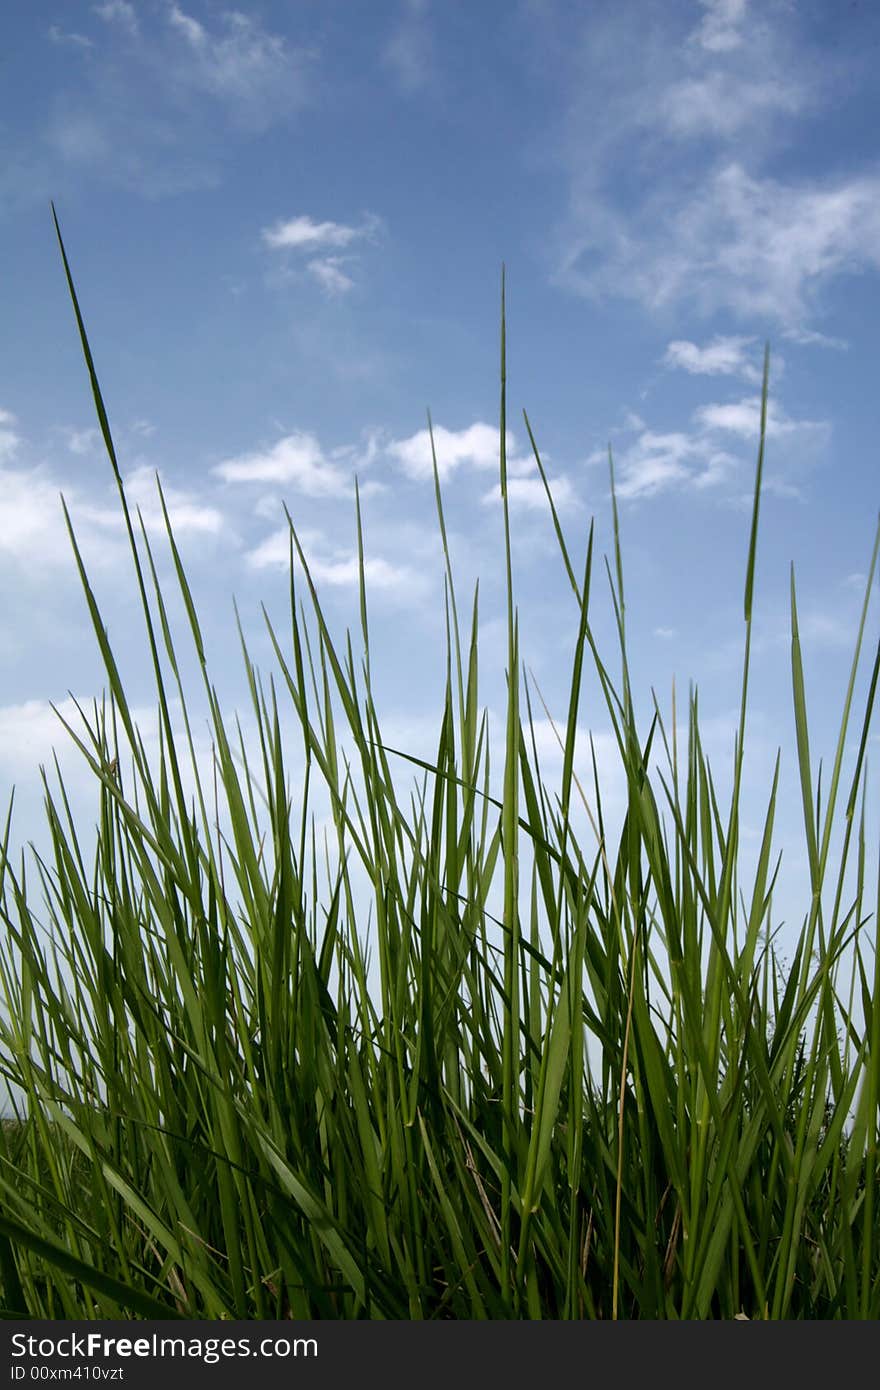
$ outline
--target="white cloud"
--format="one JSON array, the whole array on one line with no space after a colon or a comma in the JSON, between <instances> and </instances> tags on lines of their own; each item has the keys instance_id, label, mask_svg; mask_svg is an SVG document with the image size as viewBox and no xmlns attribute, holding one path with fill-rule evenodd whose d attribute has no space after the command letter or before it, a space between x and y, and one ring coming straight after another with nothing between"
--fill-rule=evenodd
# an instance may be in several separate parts
<instances>
[{"instance_id":1,"label":"white cloud","mask_svg":"<svg viewBox=\"0 0 880 1390\"><path fill-rule=\"evenodd\" d=\"M782 336L787 339L793 341L799 345L810 346L814 345L847 352L850 343L843 339L831 336L825 335L818 331L795 327L783 330Z\"/></svg>"},{"instance_id":2,"label":"white cloud","mask_svg":"<svg viewBox=\"0 0 880 1390\"><path fill-rule=\"evenodd\" d=\"M824 647L852 647L855 629L852 620L817 610L799 614L799 630L803 641L811 646Z\"/></svg>"},{"instance_id":3,"label":"white cloud","mask_svg":"<svg viewBox=\"0 0 880 1390\"><path fill-rule=\"evenodd\" d=\"M624 417L623 429L627 431L646 429L645 421L635 411L627 410Z\"/></svg>"},{"instance_id":4,"label":"white cloud","mask_svg":"<svg viewBox=\"0 0 880 1390\"><path fill-rule=\"evenodd\" d=\"M33 773L40 764L49 764L53 748L64 749L73 746L69 735L47 701L35 699L0 707L0 765L13 776ZM79 723L79 714L72 699L68 698L59 703L60 711L68 721L74 724Z\"/></svg>"},{"instance_id":5,"label":"white cloud","mask_svg":"<svg viewBox=\"0 0 880 1390\"><path fill-rule=\"evenodd\" d=\"M804 489L798 484L790 481L772 473L768 473L763 478L762 487L765 493L771 494L781 498L804 503L807 499ZM748 492L741 497L741 506L743 510L750 511L753 503L753 492Z\"/></svg>"},{"instance_id":6,"label":"white cloud","mask_svg":"<svg viewBox=\"0 0 880 1390\"><path fill-rule=\"evenodd\" d=\"M98 783L65 723L93 754L92 733L100 732L102 705L106 715L105 733L112 740L112 718L105 688L95 695L69 694L54 699L34 698L0 708L0 776L16 783L16 804L27 820L13 820L13 834L26 824L27 840L39 846L46 833L39 793L39 765L46 767L51 785L54 781L54 753L58 758L73 817L85 836L83 848L88 855L89 827L94 821ZM154 777L158 776L164 754L157 707L133 703L129 709ZM194 774L186 752L186 732L179 699L171 697L168 702L174 741L181 753L181 776L187 797L195 792ZM211 786L213 763L210 735L200 727L201 719L194 720L193 745L202 787ZM131 756L124 730L119 726L121 770L124 788L131 795ZM249 720L243 720L243 733L249 744L253 738ZM221 801L221 826L226 834L224 808Z\"/></svg>"},{"instance_id":7,"label":"white cloud","mask_svg":"<svg viewBox=\"0 0 880 1390\"><path fill-rule=\"evenodd\" d=\"M207 36L204 27L197 21L183 12L176 4L172 4L169 13L169 23L180 32L187 41L196 48L203 49L207 41Z\"/></svg>"},{"instance_id":8,"label":"white cloud","mask_svg":"<svg viewBox=\"0 0 880 1390\"><path fill-rule=\"evenodd\" d=\"M725 451L710 446L704 451L701 470L693 474L690 481L694 489L698 491L716 487L728 481L732 475L737 473L741 466L741 461Z\"/></svg>"},{"instance_id":9,"label":"white cloud","mask_svg":"<svg viewBox=\"0 0 880 1390\"><path fill-rule=\"evenodd\" d=\"M702 347L688 340L676 340L669 343L663 358L663 364L675 368L680 368L692 374L719 375L739 375L750 381L760 382L763 374L749 359L746 349L756 340L751 337L726 337L718 336L710 343Z\"/></svg>"},{"instance_id":10,"label":"white cloud","mask_svg":"<svg viewBox=\"0 0 880 1390\"><path fill-rule=\"evenodd\" d=\"M720 170L708 198L691 210L690 224L694 238L704 250L711 235L720 235L716 269L730 281L731 300L743 311L797 318L806 311L806 298L815 284L830 276L880 265L880 179L875 175L826 182L824 186L753 179L735 162Z\"/></svg>"},{"instance_id":11,"label":"white cloud","mask_svg":"<svg viewBox=\"0 0 880 1390\"><path fill-rule=\"evenodd\" d=\"M176 536L188 533L219 535L225 528L225 520L221 510L205 503L192 491L180 488L162 479L162 491L172 528ZM147 530L165 534L165 528L156 480L156 470L143 464L130 472L124 479L126 493L130 506L139 508ZM118 511L107 517L112 525L111 517L118 516Z\"/></svg>"},{"instance_id":12,"label":"white cloud","mask_svg":"<svg viewBox=\"0 0 880 1390\"><path fill-rule=\"evenodd\" d=\"M104 0L104 3L92 5L92 11L107 23L117 25L131 36L137 35L139 31L138 20L134 6L126 0Z\"/></svg>"},{"instance_id":13,"label":"white cloud","mask_svg":"<svg viewBox=\"0 0 880 1390\"><path fill-rule=\"evenodd\" d=\"M393 565L380 557L364 557L365 580L372 588L399 591L411 591L413 584L419 585L418 577L409 567ZM317 581L338 586L355 586L359 581L358 556L350 555L340 559L330 560L316 560L313 565L313 576Z\"/></svg>"},{"instance_id":14,"label":"white cloud","mask_svg":"<svg viewBox=\"0 0 880 1390\"><path fill-rule=\"evenodd\" d=\"M356 553L328 548L326 539L320 531L310 530L298 534L314 583L343 588L353 588L359 584L359 561ZM407 566L393 564L379 556L364 556L364 578L370 590L378 591L407 600L419 601L424 595L426 584L424 577ZM290 528L286 526L273 532L247 554L247 564L254 569L273 568L288 571L290 560Z\"/></svg>"},{"instance_id":15,"label":"white cloud","mask_svg":"<svg viewBox=\"0 0 880 1390\"><path fill-rule=\"evenodd\" d=\"M549 513L549 506L543 481L538 477L514 477L508 476L507 485L508 500L511 507L526 510L541 510ZM554 502L558 510L563 511L577 505L577 498L570 480L564 474L548 479ZM501 504L501 488L499 483L482 496L484 505Z\"/></svg>"},{"instance_id":16,"label":"white cloud","mask_svg":"<svg viewBox=\"0 0 880 1390\"><path fill-rule=\"evenodd\" d=\"M880 268L880 177L872 175L816 186L753 178L735 161L719 170L689 202L672 205L661 194L634 219L626 236L612 240L597 229L599 241L605 241L607 253L599 269L583 271L579 265L589 249L596 256L596 234L584 237L568 254L566 283L589 295L620 293L656 309L679 301L692 301L705 314L727 308L744 317L767 316L796 327L808 311L813 292L831 277L870 267Z\"/></svg>"},{"instance_id":17,"label":"white cloud","mask_svg":"<svg viewBox=\"0 0 880 1390\"><path fill-rule=\"evenodd\" d=\"M500 433L497 428L478 422L457 432L435 425L433 433L439 477L443 480L463 464L481 470L499 468ZM408 476L417 479L431 479L433 475L431 436L426 428L403 440L390 442L387 452L398 461ZM513 435L508 431L505 438L509 464L516 453L517 445Z\"/></svg>"},{"instance_id":18,"label":"white cloud","mask_svg":"<svg viewBox=\"0 0 880 1390\"><path fill-rule=\"evenodd\" d=\"M60 436L69 452L79 457L93 456L97 454L104 455L104 447L100 429L96 425L80 428L73 426L53 427L53 433ZM118 451L129 454L138 447L141 441L146 439L155 433L155 426L144 420L135 420L126 426L121 426L113 431Z\"/></svg>"},{"instance_id":19,"label":"white cloud","mask_svg":"<svg viewBox=\"0 0 880 1390\"><path fill-rule=\"evenodd\" d=\"M783 113L797 114L805 102L802 90L797 82L773 80L744 82L738 74L714 71L701 78L689 78L670 85L661 99L659 115L671 134L685 138L711 136L729 138L765 114Z\"/></svg>"},{"instance_id":20,"label":"white cloud","mask_svg":"<svg viewBox=\"0 0 880 1390\"><path fill-rule=\"evenodd\" d=\"M66 45L84 50L88 50L94 47L93 40L79 33L72 31L64 31L59 26L52 24L48 31L48 36L51 42L60 45Z\"/></svg>"},{"instance_id":21,"label":"white cloud","mask_svg":"<svg viewBox=\"0 0 880 1390\"><path fill-rule=\"evenodd\" d=\"M0 464L13 456L20 442L19 437L13 428L16 423L15 416L7 410L0 408Z\"/></svg>"},{"instance_id":22,"label":"white cloud","mask_svg":"<svg viewBox=\"0 0 880 1390\"><path fill-rule=\"evenodd\" d=\"M146 530L162 537L166 531L157 484L157 471L170 521L176 537L188 534L218 536L226 527L225 517L219 509L206 503L193 491L177 487L165 479L160 471L148 465L140 465L126 473L123 481L127 498L132 514L139 508ZM65 488L68 505L78 537L83 526L107 535L117 534L122 540L124 523L123 515L114 495L107 505L78 496L74 502Z\"/></svg>"},{"instance_id":23,"label":"white cloud","mask_svg":"<svg viewBox=\"0 0 880 1390\"><path fill-rule=\"evenodd\" d=\"M697 409L693 418L705 429L734 433L745 440L757 440L760 432L761 397L753 396L736 402L706 405ZM826 437L829 427L827 422L790 419L773 400L769 398L767 406L766 429L767 437L777 439L787 435L818 432Z\"/></svg>"},{"instance_id":24,"label":"white cloud","mask_svg":"<svg viewBox=\"0 0 880 1390\"><path fill-rule=\"evenodd\" d=\"M852 588L863 594L867 580L867 574L863 572L851 572L840 582L846 587Z\"/></svg>"},{"instance_id":25,"label":"white cloud","mask_svg":"<svg viewBox=\"0 0 880 1390\"><path fill-rule=\"evenodd\" d=\"M93 711L93 699L68 696L54 700L55 710L47 699L33 699L0 707L0 765L14 776L34 775L40 765L51 766L53 750L62 756L70 752L78 764L83 760L62 720L67 721L87 744L88 740L80 709L89 717ZM86 777L91 778L92 774L86 770Z\"/></svg>"},{"instance_id":26,"label":"white cloud","mask_svg":"<svg viewBox=\"0 0 880 1390\"><path fill-rule=\"evenodd\" d=\"M700 453L698 443L683 433L656 434L646 430L633 445L615 458L616 492L621 499L649 496L672 485L688 481L693 476L687 462Z\"/></svg>"},{"instance_id":27,"label":"white cloud","mask_svg":"<svg viewBox=\"0 0 880 1390\"><path fill-rule=\"evenodd\" d=\"M573 787L572 806L578 841L583 847L597 844L598 816L592 757L594 751L601 806L607 843L613 844L619 835L627 800L627 778L614 731L591 729L579 723L576 729L574 772L581 787ZM534 741L542 777L549 788L553 788L556 778L561 775L564 756L560 741L565 739L566 729L565 714L551 712L551 717L534 717L527 742ZM500 754L503 750L503 719L493 716L494 734ZM586 815L582 795L591 814ZM539 699L534 702L541 707Z\"/></svg>"},{"instance_id":28,"label":"white cloud","mask_svg":"<svg viewBox=\"0 0 880 1390\"><path fill-rule=\"evenodd\" d=\"M45 466L29 468L0 467L0 556L21 565L29 575L39 579L42 575L73 564L73 556L60 498L63 493L78 543L90 566L106 569L125 560L124 519L114 491L108 488L101 496L86 494L81 487L60 484ZM222 512L202 501L195 493L162 482L171 524L176 534L220 535L226 525ZM146 528L155 534L165 534L154 469L144 466L132 470L124 479L129 504L140 507Z\"/></svg>"},{"instance_id":29,"label":"white cloud","mask_svg":"<svg viewBox=\"0 0 880 1390\"><path fill-rule=\"evenodd\" d=\"M173 3L168 13L168 25L180 39L178 78L192 88L230 103L244 124L259 130L267 125L276 111L299 95L302 75L298 67L301 55L289 53L283 37L266 31L257 19L237 10L226 11L222 17L223 33L214 33Z\"/></svg>"},{"instance_id":30,"label":"white cloud","mask_svg":"<svg viewBox=\"0 0 880 1390\"><path fill-rule=\"evenodd\" d=\"M405 0L400 21L382 51L382 62L393 71L403 92L408 95L418 92L429 82L432 74L431 39L427 22L427 5L424 0Z\"/></svg>"},{"instance_id":31,"label":"white cloud","mask_svg":"<svg viewBox=\"0 0 880 1390\"><path fill-rule=\"evenodd\" d=\"M89 455L97 450L101 441L101 432L96 426L84 429L78 430L74 428L69 428L64 431L68 449L77 456Z\"/></svg>"},{"instance_id":32,"label":"white cloud","mask_svg":"<svg viewBox=\"0 0 880 1390\"><path fill-rule=\"evenodd\" d=\"M346 293L354 287L355 281L341 269L344 259L340 257L327 257L310 260L307 264L307 269L329 295L337 295Z\"/></svg>"},{"instance_id":33,"label":"white cloud","mask_svg":"<svg viewBox=\"0 0 880 1390\"><path fill-rule=\"evenodd\" d=\"M307 215L300 215L286 221L280 221L262 231L262 240L270 249L306 253L321 251L340 251L359 240L374 241L382 221L373 214L365 214L360 227L328 221L318 222ZM306 263L306 270L330 296L345 294L354 287L355 281L343 267L357 262L357 256L333 254L313 255Z\"/></svg>"},{"instance_id":34,"label":"white cloud","mask_svg":"<svg viewBox=\"0 0 880 1390\"><path fill-rule=\"evenodd\" d=\"M859 622L859 601L863 596L866 576L862 576L861 592L855 593L855 587L834 613L826 607L814 607L800 596L798 602L798 627L805 654L808 656L813 649L844 648L852 649ZM775 649L789 650L791 640L791 622L787 598L784 605L774 616L766 616L759 628L754 649L757 655Z\"/></svg>"},{"instance_id":35,"label":"white cloud","mask_svg":"<svg viewBox=\"0 0 880 1390\"><path fill-rule=\"evenodd\" d=\"M212 471L226 482L255 482L289 484L307 496L316 497L344 496L351 494L352 489L347 475L325 458L319 443L312 434L297 431L283 437L268 449L240 455L216 465Z\"/></svg>"},{"instance_id":36,"label":"white cloud","mask_svg":"<svg viewBox=\"0 0 880 1390\"><path fill-rule=\"evenodd\" d=\"M745 319L768 318L781 330L807 335L817 296L837 277L880 268L880 176L874 168L837 170L824 175L766 171L785 167L780 157L787 141L803 131L803 117L815 118L837 101L841 73L796 20L788 0L770 0L755 8L729 2L705 5L698 28L683 33L681 8L645 0L641 5L601 7L600 13L573 21L567 44L555 52L563 91L568 93L562 129L556 128L546 159L569 173L569 211L550 243L554 280L571 291L592 298L618 296L636 301L652 312L693 308L706 315L725 310Z\"/></svg>"},{"instance_id":37,"label":"white cloud","mask_svg":"<svg viewBox=\"0 0 880 1390\"><path fill-rule=\"evenodd\" d=\"M383 442L385 438L385 430L375 427L364 430L362 434L363 444L359 446L351 445L340 446L330 452L333 459L344 459L349 467L354 471L358 471L369 468L375 463L383 451Z\"/></svg>"},{"instance_id":38,"label":"white cloud","mask_svg":"<svg viewBox=\"0 0 880 1390\"><path fill-rule=\"evenodd\" d=\"M712 53L721 53L728 52L741 46L744 39L741 27L746 17L748 0L698 0L706 12L700 24L690 37L690 41Z\"/></svg>"},{"instance_id":39,"label":"white cloud","mask_svg":"<svg viewBox=\"0 0 880 1390\"><path fill-rule=\"evenodd\" d=\"M289 527L285 526L277 529L246 554L246 562L251 568L258 569L273 568L287 570L290 562L291 540ZM300 542L307 553L316 540L320 543L322 539L320 532L304 531L298 533ZM296 550L294 545L293 552L296 558Z\"/></svg>"},{"instance_id":40,"label":"white cloud","mask_svg":"<svg viewBox=\"0 0 880 1390\"><path fill-rule=\"evenodd\" d=\"M113 146L109 133L98 119L89 113L69 110L62 106L50 122L47 136L49 144L65 162L82 166L103 164L112 154Z\"/></svg>"},{"instance_id":41,"label":"white cloud","mask_svg":"<svg viewBox=\"0 0 880 1390\"><path fill-rule=\"evenodd\" d=\"M731 435L753 449L760 436L761 399L757 395L734 402L711 403L697 408L692 414L693 430L658 433L645 428L629 446L614 453L616 489L621 500L646 497L677 487L699 492L729 483L736 485L746 463L751 470L754 458L735 455L719 444L719 436ZM774 442L774 458L778 467L803 469L809 459L828 447L831 426L826 422L791 418L772 400L768 401L766 437ZM765 471L764 490L786 497L802 497L801 489L786 476ZM588 462L604 461L604 452L598 451Z\"/></svg>"},{"instance_id":42,"label":"white cloud","mask_svg":"<svg viewBox=\"0 0 880 1390\"><path fill-rule=\"evenodd\" d=\"M380 221L374 214L367 214L359 228L330 221L317 222L307 215L300 215L285 221L278 222L272 227L264 229L261 237L271 249L290 249L311 251L326 248L345 248L354 241L362 238L371 239L376 233Z\"/></svg>"},{"instance_id":43,"label":"white cloud","mask_svg":"<svg viewBox=\"0 0 880 1390\"><path fill-rule=\"evenodd\" d=\"M61 84L53 95L44 132L22 158L30 186L50 193L57 183L59 160L87 171L93 179L118 185L147 198L218 186L224 166L235 159L239 138L259 134L303 105L311 94L309 69L316 55L266 28L257 17L232 6L198 19L189 14L187 4L158 0L137 9L126 0L108 0L90 7L106 30L96 35L101 60L85 64L78 87Z\"/></svg>"},{"instance_id":44,"label":"white cloud","mask_svg":"<svg viewBox=\"0 0 880 1390\"><path fill-rule=\"evenodd\" d=\"M42 468L33 470L2 468L0 472L0 516L3 520L0 530L0 555L24 565L29 573L37 575L43 570L71 563L71 553L60 502L58 486Z\"/></svg>"}]
</instances>

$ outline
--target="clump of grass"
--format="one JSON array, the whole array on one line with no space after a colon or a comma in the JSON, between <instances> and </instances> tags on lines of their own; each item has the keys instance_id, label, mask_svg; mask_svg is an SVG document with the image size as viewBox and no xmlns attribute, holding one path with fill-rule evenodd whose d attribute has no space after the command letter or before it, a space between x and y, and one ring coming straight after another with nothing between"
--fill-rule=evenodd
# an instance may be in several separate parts
<instances>
[{"instance_id":1,"label":"clump of grass","mask_svg":"<svg viewBox=\"0 0 880 1390\"><path fill-rule=\"evenodd\" d=\"M399 757L384 744L372 691L359 505L363 662L333 637L291 522L290 629L284 636L267 621L280 678L266 689L240 637L259 738L258 766L223 717L210 678L197 614L163 502L167 539L209 708L217 767L213 789L200 781L177 649L147 532L130 511L63 244L61 249L99 419L126 524L156 682L162 746L160 771L151 771L70 521L67 527L109 683L109 703L71 731L101 793L97 848L87 868L64 790L45 792L53 859L36 865L49 928L43 930L24 862L16 869L3 836L0 1065L26 1102L0 1138L0 1273L6 1314L35 1317L332 1318L876 1318L880 1313L880 1224L876 1200L880 1029L876 927L865 879L865 753L880 663L877 651L841 827L839 782L879 538L874 549L829 789L813 791L794 581L791 588L792 681L810 880L804 923L786 976L777 970L770 928L777 759L750 900L738 890L739 810L768 385L767 358L744 602L745 651L731 803L723 814L701 743L695 694L690 701L686 752L656 710L646 734L637 728L628 670L617 505L613 596L623 671L618 689L597 649L589 616L594 532L576 569L547 486L548 502L573 598L571 676L560 785L551 788L541 774L519 647L506 482L503 294L500 432L508 627L506 736L500 778L490 766L487 718L479 708L476 594L467 624L460 621L435 458L436 503L447 569L448 667L437 744L418 758L413 796L399 794ZM627 810L618 843L607 841L596 761L589 797L576 773L576 734L584 670L594 663L627 780ZM291 805L279 688L302 733L303 796ZM378 976L372 980L355 870L368 881ZM320 847L313 819L316 789L329 799L335 844ZM581 800L592 808L599 845L578 840L575 811ZM174 690L182 703L187 737L175 740L169 710ZM843 899L853 831L857 837L855 894ZM662 741L669 770L652 772L651 755ZM839 860L831 864L832 829L843 829ZM221 802L231 833L216 830ZM308 591L300 603L295 557Z\"/></svg>"}]
</instances>

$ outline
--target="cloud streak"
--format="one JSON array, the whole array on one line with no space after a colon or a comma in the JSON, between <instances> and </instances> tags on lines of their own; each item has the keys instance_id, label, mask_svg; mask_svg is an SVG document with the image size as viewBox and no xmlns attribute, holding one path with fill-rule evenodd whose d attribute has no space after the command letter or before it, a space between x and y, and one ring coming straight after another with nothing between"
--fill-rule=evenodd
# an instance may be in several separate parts
<instances>
[{"instance_id":1,"label":"cloud streak","mask_svg":"<svg viewBox=\"0 0 880 1390\"><path fill-rule=\"evenodd\" d=\"M66 31L53 24L48 31L49 38L52 43L77 48L84 52L94 49L94 41L86 36L74 31Z\"/></svg>"}]
</instances>

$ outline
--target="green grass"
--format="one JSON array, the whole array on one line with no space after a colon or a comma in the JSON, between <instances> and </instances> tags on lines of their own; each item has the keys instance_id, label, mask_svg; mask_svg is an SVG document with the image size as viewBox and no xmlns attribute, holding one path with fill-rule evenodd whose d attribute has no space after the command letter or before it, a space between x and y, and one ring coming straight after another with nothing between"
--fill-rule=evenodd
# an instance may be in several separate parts
<instances>
[{"instance_id":1,"label":"green grass","mask_svg":"<svg viewBox=\"0 0 880 1390\"><path fill-rule=\"evenodd\" d=\"M771 928L778 759L753 884L739 884L739 818L768 379L765 359L761 432L746 566L742 698L730 806L720 807L701 741L696 694L689 701L686 748L656 713L645 731L637 728L627 662L623 576L616 504L611 588L619 635L617 684L596 646L590 615L594 529L582 558L571 553L547 488L560 558L572 591L571 660L561 779L551 786L539 769L515 603L506 481L503 292L500 459L507 587L507 705L502 766L490 768L488 724L478 689L478 601L458 608L435 460L436 507L446 562L448 657L440 726L433 746L399 755L384 744L372 690L360 507L361 635L338 640L329 628L292 523L289 629L268 626L278 670L266 686L239 631L260 749L250 760L237 723L224 719L209 675L198 617L166 514L167 542L203 689L187 694L156 561L143 524L129 509L66 255L63 259L126 532L156 681L162 757L151 769L69 519L70 538L107 677L108 698L70 732L93 772L100 815L95 856L87 865L61 780L44 792L51 856L13 862L7 821L0 860L0 1068L25 1097L20 1118L0 1131L0 1273L7 1316L242 1318L877 1318L880 1314L880 1218L876 1201L880 1032L876 889L866 881L865 753L880 661L875 654L850 785L840 783L877 548L875 543L829 786L813 788L794 581L791 588L792 684L809 872L804 921L787 971L776 960ZM607 839L596 762L576 741L582 684L592 664L602 687L628 790L621 838ZM209 707L217 775L203 786L187 711L198 695ZM300 730L293 749L280 736L286 706ZM180 699L187 734L175 740L170 709ZM327 802L333 830L322 841L314 817ZM286 790L294 768L305 780L295 805ZM585 809L597 835L578 836Z\"/></svg>"}]
</instances>

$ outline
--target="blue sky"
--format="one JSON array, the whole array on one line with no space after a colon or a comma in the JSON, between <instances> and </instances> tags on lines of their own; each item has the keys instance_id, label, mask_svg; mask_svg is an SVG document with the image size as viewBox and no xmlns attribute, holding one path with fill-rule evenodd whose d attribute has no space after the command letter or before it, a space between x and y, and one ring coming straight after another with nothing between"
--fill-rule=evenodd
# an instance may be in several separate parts
<instances>
[{"instance_id":1,"label":"blue sky","mask_svg":"<svg viewBox=\"0 0 880 1390\"><path fill-rule=\"evenodd\" d=\"M879 10L843 0L598 0L588 5L551 0L262 3L235 9L207 0L30 1L7 9L0 103L0 221L5 332L0 343L0 580L9 599L1 618L0 789L16 788L15 840L41 839L39 767L58 749L76 807L93 820L97 797L48 704L101 697L102 677L63 522L59 494L66 498L129 689L149 737L154 703L111 473L102 453L48 206L58 211L128 488L155 534L162 532L153 476L159 471L207 635L212 674L227 708L247 708L231 605L235 593L257 663L272 666L259 603L282 620L287 589L286 501L338 632L357 619L354 476L362 489L375 675L390 742L430 757L443 675L443 574L425 430L431 408L461 602L480 576L485 703L500 711L504 670L502 531L497 485L500 266L508 267L508 396L516 582L526 661L560 720L575 619L520 411L527 408L574 552L581 557L592 515L598 527L594 622L603 650L613 658L614 630L601 556L612 551L607 446L616 460L634 690L646 731L653 685L668 722L673 675L683 720L689 680L698 682L707 749L722 787L729 780L743 644L742 602L764 342L771 343L770 414L757 578L743 848L756 844L777 746L784 750L780 837L789 865L783 917L806 911L789 668L789 563L796 567L815 760L832 755L880 502L875 326L880 318ZM595 731L611 807L623 805L607 717L594 691L582 708L582 729ZM545 720L540 729L552 783L555 740Z\"/></svg>"}]
</instances>

